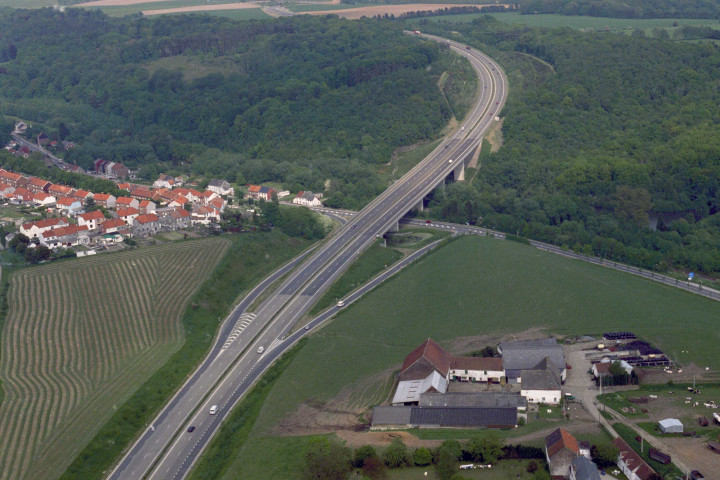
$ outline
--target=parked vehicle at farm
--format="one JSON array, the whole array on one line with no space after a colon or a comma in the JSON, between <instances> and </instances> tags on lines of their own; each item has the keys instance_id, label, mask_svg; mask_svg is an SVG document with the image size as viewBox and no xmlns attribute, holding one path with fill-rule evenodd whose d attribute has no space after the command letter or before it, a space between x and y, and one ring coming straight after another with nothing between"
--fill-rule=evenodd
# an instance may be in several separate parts
<instances>
[{"instance_id":1,"label":"parked vehicle at farm","mask_svg":"<svg viewBox=\"0 0 720 480\"><path fill-rule=\"evenodd\" d=\"M655 448L650 448L648 452L649 457L654 460L661 463L666 464L671 463L671 456Z\"/></svg>"}]
</instances>

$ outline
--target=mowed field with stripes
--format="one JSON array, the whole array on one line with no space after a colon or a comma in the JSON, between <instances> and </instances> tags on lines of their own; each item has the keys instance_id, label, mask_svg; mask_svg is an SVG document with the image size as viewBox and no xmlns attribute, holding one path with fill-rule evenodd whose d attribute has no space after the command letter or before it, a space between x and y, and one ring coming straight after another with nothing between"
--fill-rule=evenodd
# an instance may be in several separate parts
<instances>
[{"instance_id":1,"label":"mowed field with stripes","mask_svg":"<svg viewBox=\"0 0 720 480\"><path fill-rule=\"evenodd\" d=\"M184 338L182 316L190 297L214 269L229 246L228 239L214 238L167 244L109 255L102 255L22 270L11 276L8 294L8 312L1 339L0 376L6 396L0 406L0 479L25 479L40 480L57 478L119 406L181 346Z\"/></svg>"}]
</instances>

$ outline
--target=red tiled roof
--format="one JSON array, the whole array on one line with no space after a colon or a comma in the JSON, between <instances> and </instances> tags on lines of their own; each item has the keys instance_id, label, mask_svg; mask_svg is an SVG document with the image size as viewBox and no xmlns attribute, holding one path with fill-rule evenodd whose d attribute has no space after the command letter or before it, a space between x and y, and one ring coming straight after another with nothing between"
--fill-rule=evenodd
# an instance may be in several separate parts
<instances>
[{"instance_id":1,"label":"red tiled roof","mask_svg":"<svg viewBox=\"0 0 720 480\"><path fill-rule=\"evenodd\" d=\"M50 183L49 181L36 177L29 177L28 184L40 187L44 187Z\"/></svg>"},{"instance_id":2,"label":"red tiled roof","mask_svg":"<svg viewBox=\"0 0 720 480\"><path fill-rule=\"evenodd\" d=\"M124 190L129 191L130 187L130 184L128 183L117 183L117 187L120 189Z\"/></svg>"},{"instance_id":3,"label":"red tiled roof","mask_svg":"<svg viewBox=\"0 0 720 480\"><path fill-rule=\"evenodd\" d=\"M496 357L452 357L451 364L451 368L457 370L493 371L503 371L503 365L502 358Z\"/></svg>"},{"instance_id":4,"label":"red tiled roof","mask_svg":"<svg viewBox=\"0 0 720 480\"><path fill-rule=\"evenodd\" d=\"M445 376L448 374L452 357L441 347L435 342L429 338L409 354L406 357L401 369L401 373L405 371L417 361L424 358L427 361L435 368Z\"/></svg>"},{"instance_id":5,"label":"red tiled roof","mask_svg":"<svg viewBox=\"0 0 720 480\"><path fill-rule=\"evenodd\" d=\"M95 211L90 212L79 215L82 219L86 221L103 219L104 217L103 213L99 210L95 210Z\"/></svg>"},{"instance_id":6,"label":"red tiled roof","mask_svg":"<svg viewBox=\"0 0 720 480\"><path fill-rule=\"evenodd\" d=\"M154 202L152 202L149 200L144 200L140 201L139 205L141 208L145 208L149 206L151 205L149 204L154 204Z\"/></svg>"},{"instance_id":7,"label":"red tiled roof","mask_svg":"<svg viewBox=\"0 0 720 480\"><path fill-rule=\"evenodd\" d=\"M111 196L110 194L98 193L99 194L95 194L93 198L94 198L95 201L106 202L108 201Z\"/></svg>"},{"instance_id":8,"label":"red tiled roof","mask_svg":"<svg viewBox=\"0 0 720 480\"><path fill-rule=\"evenodd\" d=\"M181 195L178 196L172 199L172 201L180 205L185 205L183 204L189 203L189 200L183 196Z\"/></svg>"},{"instance_id":9,"label":"red tiled roof","mask_svg":"<svg viewBox=\"0 0 720 480\"><path fill-rule=\"evenodd\" d=\"M104 230L107 230L111 228L117 228L122 227L127 225L125 221L120 218L116 219L110 219L104 222L103 222L102 226Z\"/></svg>"},{"instance_id":10,"label":"red tiled roof","mask_svg":"<svg viewBox=\"0 0 720 480\"><path fill-rule=\"evenodd\" d=\"M84 199L91 195L91 192L84 190L77 190L73 195L75 198Z\"/></svg>"},{"instance_id":11,"label":"red tiled roof","mask_svg":"<svg viewBox=\"0 0 720 480\"><path fill-rule=\"evenodd\" d=\"M49 187L48 191L65 195L68 195L72 193L73 189L69 187L62 185L53 184Z\"/></svg>"},{"instance_id":12,"label":"red tiled roof","mask_svg":"<svg viewBox=\"0 0 720 480\"><path fill-rule=\"evenodd\" d=\"M57 205L64 206L70 206L74 203L79 202L79 200L75 198L71 197L62 197L64 198L59 198L57 201Z\"/></svg>"},{"instance_id":13,"label":"red tiled roof","mask_svg":"<svg viewBox=\"0 0 720 480\"><path fill-rule=\"evenodd\" d=\"M46 219L33 222L26 223L22 225L23 230L28 230L35 226L42 229L55 226L61 223L67 224L67 221L62 218L50 218Z\"/></svg>"},{"instance_id":14,"label":"red tiled roof","mask_svg":"<svg viewBox=\"0 0 720 480\"><path fill-rule=\"evenodd\" d=\"M14 193L15 197L21 197L29 199L32 198L32 192L24 188L20 187L19 187L15 189Z\"/></svg>"},{"instance_id":15,"label":"red tiled roof","mask_svg":"<svg viewBox=\"0 0 720 480\"><path fill-rule=\"evenodd\" d=\"M121 217L123 217L131 215L137 215L140 213L139 212L136 208L132 207L128 207L128 208L119 209L116 213Z\"/></svg>"},{"instance_id":16,"label":"red tiled roof","mask_svg":"<svg viewBox=\"0 0 720 480\"><path fill-rule=\"evenodd\" d=\"M598 375L607 374L610 372L611 362L603 362L595 364L595 368L598 373Z\"/></svg>"},{"instance_id":17,"label":"red tiled roof","mask_svg":"<svg viewBox=\"0 0 720 480\"><path fill-rule=\"evenodd\" d=\"M218 197L210 201L209 204L217 208L218 209L222 209L223 205L224 207L224 202L222 198Z\"/></svg>"},{"instance_id":18,"label":"red tiled roof","mask_svg":"<svg viewBox=\"0 0 720 480\"><path fill-rule=\"evenodd\" d=\"M620 455L629 468L642 480L649 480L656 472L641 458L639 454L632 449L622 438L618 437L611 443L620 451Z\"/></svg>"},{"instance_id":19,"label":"red tiled roof","mask_svg":"<svg viewBox=\"0 0 720 480\"><path fill-rule=\"evenodd\" d=\"M157 215L153 214L146 214L142 215L139 215L139 216L135 218L135 221L141 224L144 224L152 222L156 222L160 219Z\"/></svg>"},{"instance_id":20,"label":"red tiled roof","mask_svg":"<svg viewBox=\"0 0 720 480\"><path fill-rule=\"evenodd\" d=\"M35 200L42 201L52 197L49 195L43 192L38 192L33 194L33 199Z\"/></svg>"},{"instance_id":21,"label":"red tiled roof","mask_svg":"<svg viewBox=\"0 0 720 480\"><path fill-rule=\"evenodd\" d=\"M248 190L250 192L257 193L260 191L261 187L262 186L256 185L251 185Z\"/></svg>"},{"instance_id":22,"label":"red tiled roof","mask_svg":"<svg viewBox=\"0 0 720 480\"><path fill-rule=\"evenodd\" d=\"M68 226L55 228L43 234L44 237L48 237L52 236L59 237L73 234L89 230L87 226L71 225Z\"/></svg>"},{"instance_id":23,"label":"red tiled roof","mask_svg":"<svg viewBox=\"0 0 720 480\"><path fill-rule=\"evenodd\" d=\"M23 176L15 173L0 169L0 178L4 178L12 181L16 181L22 177Z\"/></svg>"},{"instance_id":24,"label":"red tiled roof","mask_svg":"<svg viewBox=\"0 0 720 480\"><path fill-rule=\"evenodd\" d=\"M136 199L129 197L117 197L116 201L116 205L129 205L137 201Z\"/></svg>"},{"instance_id":25,"label":"red tiled roof","mask_svg":"<svg viewBox=\"0 0 720 480\"><path fill-rule=\"evenodd\" d=\"M545 443L548 457L552 459L557 453L564 449L568 449L576 455L579 455L579 446L577 441L574 436L573 436L563 428L558 428L545 438Z\"/></svg>"},{"instance_id":26,"label":"red tiled roof","mask_svg":"<svg viewBox=\"0 0 720 480\"><path fill-rule=\"evenodd\" d=\"M190 217L191 213L183 208L179 209L177 209L170 212L169 214L173 219L185 218Z\"/></svg>"}]
</instances>

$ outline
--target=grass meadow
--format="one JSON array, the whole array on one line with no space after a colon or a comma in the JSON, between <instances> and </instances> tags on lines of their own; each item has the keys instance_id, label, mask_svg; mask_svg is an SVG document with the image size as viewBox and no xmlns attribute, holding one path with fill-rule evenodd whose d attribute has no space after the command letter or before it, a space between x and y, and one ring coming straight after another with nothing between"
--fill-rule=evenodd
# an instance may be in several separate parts
<instances>
[{"instance_id":1,"label":"grass meadow","mask_svg":"<svg viewBox=\"0 0 720 480\"><path fill-rule=\"evenodd\" d=\"M224 478L290 478L301 461L303 439L299 437L272 437L271 428L303 403L322 404L336 396L341 390L382 372L399 368L405 355L429 336L442 343L458 337L488 334L509 334L539 327L561 335L596 334L613 330L629 330L655 343L677 361L720 368L716 322L720 304L676 289L602 267L546 253L525 245L488 238L467 236L458 239L422 259L345 310L330 324L313 336L286 369L268 396L250 437ZM370 407L379 402L377 395L369 395L366 401Z\"/></svg>"},{"instance_id":2,"label":"grass meadow","mask_svg":"<svg viewBox=\"0 0 720 480\"><path fill-rule=\"evenodd\" d=\"M181 316L192 293L210 274L230 243L226 239L213 238L57 263L22 270L11 276L8 294L8 310L2 335L2 352L0 371L6 395L0 409L0 479L53 479L59 477L67 465L121 403L182 345L184 337Z\"/></svg>"}]
</instances>

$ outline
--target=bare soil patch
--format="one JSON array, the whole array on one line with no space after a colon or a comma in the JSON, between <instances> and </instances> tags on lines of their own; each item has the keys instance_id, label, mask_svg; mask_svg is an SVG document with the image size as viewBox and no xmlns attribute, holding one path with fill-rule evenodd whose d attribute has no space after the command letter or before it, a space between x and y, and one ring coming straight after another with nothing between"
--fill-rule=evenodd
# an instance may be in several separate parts
<instances>
[{"instance_id":1,"label":"bare soil patch","mask_svg":"<svg viewBox=\"0 0 720 480\"><path fill-rule=\"evenodd\" d=\"M172 1L170 0L97 0L95 1L79 4L76 6L89 7L118 6L127 6L140 4L152 2L159 2Z\"/></svg>"},{"instance_id":2,"label":"bare soil patch","mask_svg":"<svg viewBox=\"0 0 720 480\"><path fill-rule=\"evenodd\" d=\"M366 7L353 8L341 10L329 10L323 11L303 12L304 14L319 15L324 15L331 14L350 19L358 19L364 17L372 17L378 15L400 15L408 12L419 11L435 11L447 8L472 6L481 7L489 5L448 4L427 4L420 3L416 4L394 5L381 5Z\"/></svg>"},{"instance_id":3,"label":"bare soil patch","mask_svg":"<svg viewBox=\"0 0 720 480\"><path fill-rule=\"evenodd\" d=\"M153 15L173 13L183 13L192 12L213 11L234 10L258 8L260 7L256 4L251 2L244 2L242 3L235 3L212 5L202 5L182 7L167 9L146 10L142 11L143 15Z\"/></svg>"}]
</instances>

